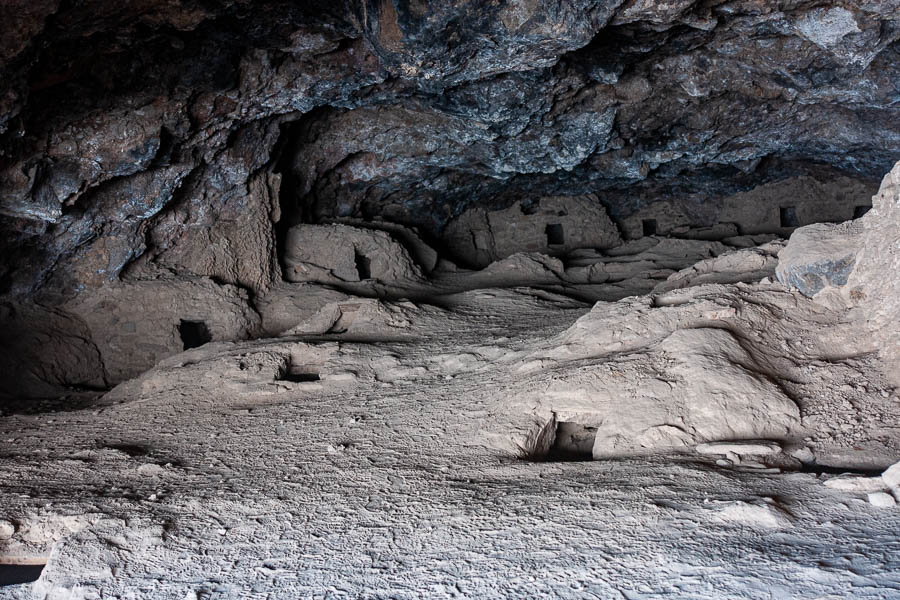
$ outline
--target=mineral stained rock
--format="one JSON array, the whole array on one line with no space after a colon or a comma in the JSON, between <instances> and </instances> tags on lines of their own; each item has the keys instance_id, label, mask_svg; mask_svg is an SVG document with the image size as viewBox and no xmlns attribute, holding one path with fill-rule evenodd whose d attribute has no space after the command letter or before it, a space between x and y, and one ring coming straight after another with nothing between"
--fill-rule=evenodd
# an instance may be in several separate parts
<instances>
[{"instance_id":1,"label":"mineral stained rock","mask_svg":"<svg viewBox=\"0 0 900 600\"><path fill-rule=\"evenodd\" d=\"M838 224L815 224L798 229L793 233L787 246L779 252L777 274L779 281L798 290L806 296L812 297L827 287L840 287L846 285L856 261L861 225L855 221Z\"/></svg>"},{"instance_id":2,"label":"mineral stained rock","mask_svg":"<svg viewBox=\"0 0 900 600\"><path fill-rule=\"evenodd\" d=\"M4 261L0 276L6 294L77 293L120 277L134 263L154 263L186 276L208 276L257 291L278 279L272 224L282 212L294 219L383 215L438 235L445 224L468 207L499 209L543 195L595 193L615 220L666 196L683 198L689 219L715 225L720 200L759 184L794 177L869 187L890 167L900 147L896 90L900 17L892 3L863 0L848 2L621 2L452 2L428 7L389 0L331 4L283 2L172 3L154 0L114 6L94 0L75 4L38 0L0 7L6 27L0 38L0 207ZM255 254L229 246L230 231L248 231L262 243ZM703 200L704 211L689 210Z\"/></svg>"}]
</instances>

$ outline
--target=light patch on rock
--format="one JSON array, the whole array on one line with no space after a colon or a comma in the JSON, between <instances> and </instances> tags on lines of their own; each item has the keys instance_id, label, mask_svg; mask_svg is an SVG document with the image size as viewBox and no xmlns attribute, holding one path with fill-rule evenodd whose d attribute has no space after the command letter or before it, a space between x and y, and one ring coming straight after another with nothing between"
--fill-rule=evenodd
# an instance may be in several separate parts
<instances>
[{"instance_id":1,"label":"light patch on rock","mask_svg":"<svg viewBox=\"0 0 900 600\"><path fill-rule=\"evenodd\" d=\"M869 493L867 497L870 504L880 508L893 508L897 503L893 496L884 492L875 492L873 493Z\"/></svg>"},{"instance_id":2,"label":"light patch on rock","mask_svg":"<svg viewBox=\"0 0 900 600\"><path fill-rule=\"evenodd\" d=\"M769 529L782 529L791 527L792 520L789 514L772 501L752 502L736 501L726 503L715 511L715 517L719 522Z\"/></svg>"},{"instance_id":3,"label":"light patch on rock","mask_svg":"<svg viewBox=\"0 0 900 600\"><path fill-rule=\"evenodd\" d=\"M846 35L860 32L857 22L851 12L841 6L826 9L822 8L813 10L803 15L796 25L798 32L806 39L823 48L830 48L840 43Z\"/></svg>"},{"instance_id":4,"label":"light patch on rock","mask_svg":"<svg viewBox=\"0 0 900 600\"><path fill-rule=\"evenodd\" d=\"M698 453L708 455L726 455L733 453L739 456L764 456L777 454L781 452L781 446L777 442L748 440L736 441L712 442L699 444L694 448Z\"/></svg>"},{"instance_id":5,"label":"light patch on rock","mask_svg":"<svg viewBox=\"0 0 900 600\"><path fill-rule=\"evenodd\" d=\"M866 493L883 491L887 487L884 482L880 477L866 477L850 475L841 475L825 481L824 485L829 488L846 492L861 493Z\"/></svg>"}]
</instances>

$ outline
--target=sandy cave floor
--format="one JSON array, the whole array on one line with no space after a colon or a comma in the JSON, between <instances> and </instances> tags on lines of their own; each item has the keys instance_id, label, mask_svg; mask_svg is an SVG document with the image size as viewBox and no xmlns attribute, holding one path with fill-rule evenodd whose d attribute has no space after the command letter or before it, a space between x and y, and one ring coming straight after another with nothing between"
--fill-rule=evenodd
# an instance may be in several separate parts
<instances>
[{"instance_id":1,"label":"sandy cave floor","mask_svg":"<svg viewBox=\"0 0 900 600\"><path fill-rule=\"evenodd\" d=\"M782 469L724 467L689 450L590 462L536 462L521 460L494 442L506 422L522 422L503 413L507 395L521 395L521 364L565 332L591 306L550 293L521 288L473 291L445 297L434 304L375 304L368 323L356 323L343 333L206 345L168 360L84 410L9 415L0 420L3 531L6 560L50 560L37 583L0 589L0 598L622 598L900 598L900 510L870 505L862 484L850 492L823 485L833 470L782 463ZM857 380L832 394L819 382L818 414L853 411L854 429L797 431L822 456L859 458L865 444L873 461L858 460L862 475L878 474L896 455L900 432L882 427L886 416L894 423L900 402L869 357L835 360L840 376Z\"/></svg>"}]
</instances>

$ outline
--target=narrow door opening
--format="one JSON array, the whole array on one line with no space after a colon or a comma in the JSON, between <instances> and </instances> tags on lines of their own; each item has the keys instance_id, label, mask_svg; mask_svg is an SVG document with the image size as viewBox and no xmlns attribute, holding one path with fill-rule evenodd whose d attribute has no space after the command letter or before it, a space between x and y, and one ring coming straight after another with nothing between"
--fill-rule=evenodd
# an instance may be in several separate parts
<instances>
[{"instance_id":1,"label":"narrow door opening","mask_svg":"<svg viewBox=\"0 0 900 600\"><path fill-rule=\"evenodd\" d=\"M545 229L548 246L556 246L565 244L564 230L562 224L548 224Z\"/></svg>"},{"instance_id":2,"label":"narrow door opening","mask_svg":"<svg viewBox=\"0 0 900 600\"><path fill-rule=\"evenodd\" d=\"M799 219L795 207L791 206L780 208L780 225L784 228L792 228L800 226Z\"/></svg>"},{"instance_id":3,"label":"narrow door opening","mask_svg":"<svg viewBox=\"0 0 900 600\"><path fill-rule=\"evenodd\" d=\"M532 462L585 462L593 460L593 446L596 438L597 428L580 424L576 422L554 421L548 423L534 440L535 446L520 454L520 459ZM552 440L548 439L548 435L553 435Z\"/></svg>"},{"instance_id":4,"label":"narrow door opening","mask_svg":"<svg viewBox=\"0 0 900 600\"><path fill-rule=\"evenodd\" d=\"M199 347L213 340L206 323L204 321L190 320L181 320L178 329L184 350Z\"/></svg>"},{"instance_id":5,"label":"narrow door opening","mask_svg":"<svg viewBox=\"0 0 900 600\"><path fill-rule=\"evenodd\" d=\"M657 219L643 219L642 222L642 233L644 237L656 235L657 231Z\"/></svg>"},{"instance_id":6,"label":"narrow door opening","mask_svg":"<svg viewBox=\"0 0 900 600\"><path fill-rule=\"evenodd\" d=\"M359 280L363 281L371 278L371 260L357 250L354 250L354 258Z\"/></svg>"},{"instance_id":7,"label":"narrow door opening","mask_svg":"<svg viewBox=\"0 0 900 600\"><path fill-rule=\"evenodd\" d=\"M561 421L557 423L556 436L545 459L549 462L584 462L593 460L593 447L597 431L596 427L588 427L575 422Z\"/></svg>"}]
</instances>

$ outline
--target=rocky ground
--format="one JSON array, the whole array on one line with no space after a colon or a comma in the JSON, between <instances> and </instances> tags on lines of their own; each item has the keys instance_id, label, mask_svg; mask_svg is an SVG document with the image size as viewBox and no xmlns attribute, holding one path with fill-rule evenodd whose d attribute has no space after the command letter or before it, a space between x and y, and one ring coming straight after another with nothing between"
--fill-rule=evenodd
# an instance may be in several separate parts
<instances>
[{"instance_id":1,"label":"rocky ground","mask_svg":"<svg viewBox=\"0 0 900 600\"><path fill-rule=\"evenodd\" d=\"M874 275L898 261L896 221L886 221L900 205L900 166L886 177L872 212L854 224L791 239L775 266L754 248L731 252L674 273L648 294L591 305L541 286L450 290L436 285L428 300L333 297L301 322L274 338L234 343L213 343L176 355L80 409L8 415L1 420L3 494L0 554L5 562L48 563L37 583L0 590L8 598L570 597L575 598L892 598L900 594L900 512L897 508L900 406L893 352L897 304L890 296L871 297L885 282ZM833 233L854 256L851 274L840 277L842 255L822 255ZM770 278L778 271L785 282L800 275L814 288L793 289Z\"/></svg>"}]
</instances>

